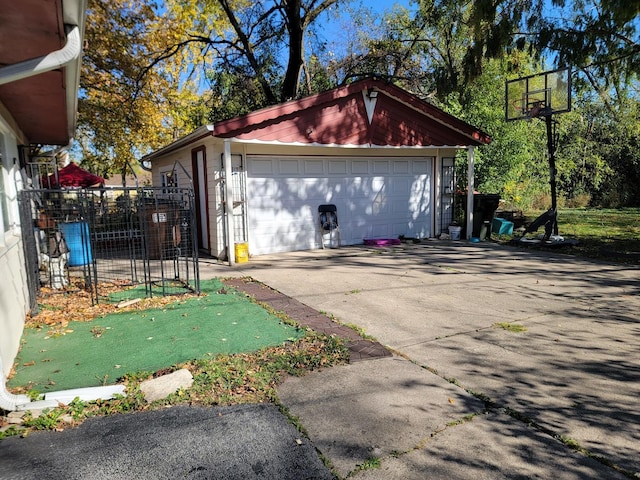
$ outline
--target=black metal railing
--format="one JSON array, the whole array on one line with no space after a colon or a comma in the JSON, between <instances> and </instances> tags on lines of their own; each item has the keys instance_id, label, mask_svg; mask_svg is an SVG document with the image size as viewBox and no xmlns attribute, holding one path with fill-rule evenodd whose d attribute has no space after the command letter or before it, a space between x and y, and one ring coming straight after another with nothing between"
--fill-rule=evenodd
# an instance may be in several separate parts
<instances>
[{"instance_id":1,"label":"black metal railing","mask_svg":"<svg viewBox=\"0 0 640 480\"><path fill-rule=\"evenodd\" d=\"M144 285L145 296L172 295L190 291L199 292L198 258L196 244L196 225L193 190L189 188L120 187L113 188L55 189L23 190L19 198L23 237L31 297L36 297L41 286L57 289L79 287L91 292L93 303L107 301L102 292L103 287L117 285Z\"/></svg>"}]
</instances>

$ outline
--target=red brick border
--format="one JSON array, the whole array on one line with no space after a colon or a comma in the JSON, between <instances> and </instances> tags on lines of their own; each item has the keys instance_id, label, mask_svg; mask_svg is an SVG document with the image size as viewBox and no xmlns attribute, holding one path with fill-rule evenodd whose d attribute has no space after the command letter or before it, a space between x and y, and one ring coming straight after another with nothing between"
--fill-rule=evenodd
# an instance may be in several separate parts
<instances>
[{"instance_id":1,"label":"red brick border","mask_svg":"<svg viewBox=\"0 0 640 480\"><path fill-rule=\"evenodd\" d=\"M352 329L335 322L325 315L302 303L277 291L266 285L249 278L231 278L223 280L225 284L252 297L258 302L267 304L276 311L284 312L288 316L303 326L311 328L315 331L344 338L347 340L347 346L350 352L350 363L358 361L387 357L392 355L385 347L378 342L365 339Z\"/></svg>"}]
</instances>

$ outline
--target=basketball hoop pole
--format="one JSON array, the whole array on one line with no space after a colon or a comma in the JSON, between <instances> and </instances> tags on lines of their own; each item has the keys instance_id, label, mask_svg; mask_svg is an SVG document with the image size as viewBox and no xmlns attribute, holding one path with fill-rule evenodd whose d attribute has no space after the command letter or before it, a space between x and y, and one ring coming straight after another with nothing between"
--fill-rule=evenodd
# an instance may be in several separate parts
<instances>
[{"instance_id":1,"label":"basketball hoop pole","mask_svg":"<svg viewBox=\"0 0 640 480\"><path fill-rule=\"evenodd\" d=\"M550 177L551 205L551 209L553 212L553 234L557 236L558 234L557 211L557 190L556 173L555 156L556 146L555 124L552 118L552 114L548 112L545 116L547 139L548 158Z\"/></svg>"}]
</instances>

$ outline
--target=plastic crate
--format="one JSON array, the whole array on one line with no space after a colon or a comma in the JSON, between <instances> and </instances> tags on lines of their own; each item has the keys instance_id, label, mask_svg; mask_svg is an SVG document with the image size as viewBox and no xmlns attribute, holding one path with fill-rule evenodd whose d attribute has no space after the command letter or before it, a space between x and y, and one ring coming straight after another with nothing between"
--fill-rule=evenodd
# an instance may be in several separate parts
<instances>
[{"instance_id":1,"label":"plastic crate","mask_svg":"<svg viewBox=\"0 0 640 480\"><path fill-rule=\"evenodd\" d=\"M492 227L491 232L500 235L512 235L514 226L513 222L511 222L502 218L494 218L492 221Z\"/></svg>"}]
</instances>

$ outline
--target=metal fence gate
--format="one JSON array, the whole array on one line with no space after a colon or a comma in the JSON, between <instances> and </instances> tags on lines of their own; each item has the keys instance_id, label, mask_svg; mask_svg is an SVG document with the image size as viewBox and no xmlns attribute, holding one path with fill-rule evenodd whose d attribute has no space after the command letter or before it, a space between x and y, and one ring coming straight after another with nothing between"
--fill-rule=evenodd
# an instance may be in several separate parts
<instances>
[{"instance_id":1,"label":"metal fence gate","mask_svg":"<svg viewBox=\"0 0 640 480\"><path fill-rule=\"evenodd\" d=\"M20 192L19 202L22 224L22 230L32 303L43 285L53 289L82 288L90 292L94 303L107 302L104 291L116 286L144 286L144 296L172 295L189 292L199 293L199 284L196 225L193 189L182 188L123 187L70 190L58 189L24 190ZM37 305L31 305L33 311Z\"/></svg>"},{"instance_id":2,"label":"metal fence gate","mask_svg":"<svg viewBox=\"0 0 640 480\"><path fill-rule=\"evenodd\" d=\"M440 220L440 232L448 231L449 225L456 219L455 216L455 162L453 157L446 157L442 159L441 174Z\"/></svg>"}]
</instances>

